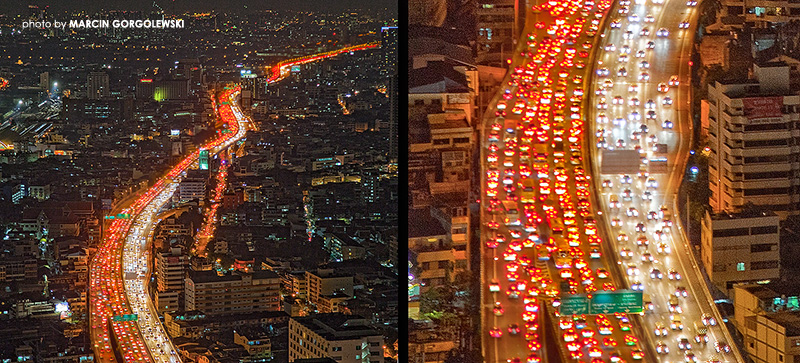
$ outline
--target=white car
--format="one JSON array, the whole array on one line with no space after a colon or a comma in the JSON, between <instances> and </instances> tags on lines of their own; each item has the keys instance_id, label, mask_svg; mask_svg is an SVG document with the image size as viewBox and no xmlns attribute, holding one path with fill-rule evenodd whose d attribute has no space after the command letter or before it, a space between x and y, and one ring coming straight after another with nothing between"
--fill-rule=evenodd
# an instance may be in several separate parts
<instances>
[{"instance_id":1,"label":"white car","mask_svg":"<svg viewBox=\"0 0 800 363\"><path fill-rule=\"evenodd\" d=\"M642 36L648 36L650 35L650 31L649 28L643 28L642 30L641 28L639 35Z\"/></svg>"},{"instance_id":2,"label":"white car","mask_svg":"<svg viewBox=\"0 0 800 363\"><path fill-rule=\"evenodd\" d=\"M650 80L650 76L649 73L645 72L641 72L638 78L638 80L641 82L645 82Z\"/></svg>"},{"instance_id":3,"label":"white car","mask_svg":"<svg viewBox=\"0 0 800 363\"><path fill-rule=\"evenodd\" d=\"M621 27L621 23L620 19L616 19L612 21L610 25L612 29L613 28L619 28Z\"/></svg>"},{"instance_id":4,"label":"white car","mask_svg":"<svg viewBox=\"0 0 800 363\"><path fill-rule=\"evenodd\" d=\"M638 23L640 20L640 18L637 14L633 14L628 17L629 22L634 23ZM695 4L696 6L696 2L695 0Z\"/></svg>"},{"instance_id":5,"label":"white car","mask_svg":"<svg viewBox=\"0 0 800 363\"><path fill-rule=\"evenodd\" d=\"M646 55L644 50L640 50L635 54L636 58L644 58L645 56Z\"/></svg>"},{"instance_id":6,"label":"white car","mask_svg":"<svg viewBox=\"0 0 800 363\"><path fill-rule=\"evenodd\" d=\"M615 44L611 43L607 45L606 45L604 49L608 52L612 52L616 50Z\"/></svg>"},{"instance_id":7,"label":"white car","mask_svg":"<svg viewBox=\"0 0 800 363\"><path fill-rule=\"evenodd\" d=\"M639 68L642 69L649 69L650 65L649 66L649 62L645 61L641 61L639 64Z\"/></svg>"},{"instance_id":8,"label":"white car","mask_svg":"<svg viewBox=\"0 0 800 363\"><path fill-rule=\"evenodd\" d=\"M688 29L690 25L691 24L687 21L684 21L680 23L679 26L680 29Z\"/></svg>"},{"instance_id":9,"label":"white car","mask_svg":"<svg viewBox=\"0 0 800 363\"><path fill-rule=\"evenodd\" d=\"M669 35L669 30L665 28L661 28L657 30L656 35L659 37L668 37Z\"/></svg>"},{"instance_id":10,"label":"white car","mask_svg":"<svg viewBox=\"0 0 800 363\"><path fill-rule=\"evenodd\" d=\"M686 5L686 6L693 7L697 5L697 1L695 0L687 0Z\"/></svg>"},{"instance_id":11,"label":"white car","mask_svg":"<svg viewBox=\"0 0 800 363\"><path fill-rule=\"evenodd\" d=\"M628 91L631 93L636 93L638 92L640 88L638 84L631 84L630 86L629 84Z\"/></svg>"},{"instance_id":12,"label":"white car","mask_svg":"<svg viewBox=\"0 0 800 363\"><path fill-rule=\"evenodd\" d=\"M673 104L673 100L668 96L662 100L662 105L667 106L671 105Z\"/></svg>"},{"instance_id":13,"label":"white car","mask_svg":"<svg viewBox=\"0 0 800 363\"><path fill-rule=\"evenodd\" d=\"M603 77L608 76L610 72L609 71L607 68L599 68L601 69L597 69L596 74L601 77Z\"/></svg>"},{"instance_id":14,"label":"white car","mask_svg":"<svg viewBox=\"0 0 800 363\"><path fill-rule=\"evenodd\" d=\"M653 23L655 20L654 16L651 14L646 14L648 15L644 18L644 22L649 23Z\"/></svg>"},{"instance_id":15,"label":"white car","mask_svg":"<svg viewBox=\"0 0 800 363\"><path fill-rule=\"evenodd\" d=\"M631 107L635 106L639 106L640 104L639 98L633 97L629 99L628 105Z\"/></svg>"}]
</instances>

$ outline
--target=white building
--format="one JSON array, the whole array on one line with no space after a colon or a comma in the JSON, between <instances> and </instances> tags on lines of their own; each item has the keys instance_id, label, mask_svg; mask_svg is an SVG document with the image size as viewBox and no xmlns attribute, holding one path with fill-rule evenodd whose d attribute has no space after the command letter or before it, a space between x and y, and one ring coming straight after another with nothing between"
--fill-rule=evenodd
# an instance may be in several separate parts
<instances>
[{"instance_id":1,"label":"white building","mask_svg":"<svg viewBox=\"0 0 800 363\"><path fill-rule=\"evenodd\" d=\"M339 363L384 363L383 348L384 343L382 334L368 326L365 319L356 315L346 315L338 313L318 314L306 317L289 318L289 363L299 359L330 357Z\"/></svg>"},{"instance_id":2,"label":"white building","mask_svg":"<svg viewBox=\"0 0 800 363\"><path fill-rule=\"evenodd\" d=\"M789 66L776 62L761 66L755 65L753 70L754 78L743 82L729 83L716 82L708 88L708 100L704 100L701 106L701 118L703 126L707 130L710 152L708 164L709 184L712 194L709 202L714 212L736 211L749 202L776 212L783 220L788 215L798 214L800 202L800 129L800 95L789 88Z\"/></svg>"}]
</instances>

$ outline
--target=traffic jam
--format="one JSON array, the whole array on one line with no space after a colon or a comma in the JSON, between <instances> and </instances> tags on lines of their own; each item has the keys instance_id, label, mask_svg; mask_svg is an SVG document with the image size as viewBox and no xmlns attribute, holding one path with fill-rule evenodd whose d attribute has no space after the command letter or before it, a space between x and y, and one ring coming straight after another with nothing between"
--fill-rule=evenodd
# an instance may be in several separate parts
<instances>
[{"instance_id":1,"label":"traffic jam","mask_svg":"<svg viewBox=\"0 0 800 363\"><path fill-rule=\"evenodd\" d=\"M674 104L680 82L679 75L651 71L651 63L675 54L669 49L685 36L690 24L687 18L668 22L661 13L677 7L689 13L696 5L696 1L672 1L665 5L663 0L621 0L611 16L609 29L598 46L603 48L598 58L590 96L595 122L592 130L597 154L615 150L637 150L640 156L639 173L612 175L603 174L600 191L603 208L609 221L615 249L631 289L644 292L645 315L643 319L646 329L653 334L648 338L661 360L673 362L721 362L732 358L730 346L721 338L724 334L716 328L718 312L698 302L705 298L700 287L696 290L684 275L693 272L680 261L689 257L680 232L676 227L665 196L669 174L650 174L648 164L659 161L667 162L665 149L676 146L677 138L674 121L678 114Z\"/></svg>"},{"instance_id":2,"label":"traffic jam","mask_svg":"<svg viewBox=\"0 0 800 363\"><path fill-rule=\"evenodd\" d=\"M139 259L123 261L123 251L129 256L142 256L133 252L135 245L125 246L134 225L134 231L142 228L139 221L132 223L141 214L149 209L152 214L159 208L153 208L153 202L163 204L166 200L163 196L164 190L174 190L175 185L190 166L197 163L199 152L196 151L185 158L121 213L132 217L123 219L115 219L106 233L103 242L92 260L90 270L90 321L95 350L100 361L115 361L118 353L124 362L152 361L156 358L166 361L173 361L178 358L173 355L174 349L162 357L154 357L143 340L142 324L146 332L143 336L150 338L159 338L153 344L161 350L167 346L163 330L153 330L153 323L148 319L119 319L124 316L138 316L131 313L140 313L147 308L147 299L139 299L129 300L125 293L125 286L122 275L123 265L129 273L145 267ZM207 143L204 148L220 150L244 136L246 120L239 109L231 105L240 91L240 87L226 88L220 97L224 100L218 108L222 120L231 132L220 133L219 137ZM133 238L132 243L139 243L139 238ZM137 305L134 309L132 303Z\"/></svg>"},{"instance_id":3,"label":"traffic jam","mask_svg":"<svg viewBox=\"0 0 800 363\"><path fill-rule=\"evenodd\" d=\"M590 363L635 361L644 359L644 353L626 313L558 316L562 294L591 294L597 291L615 291L618 285L608 270L607 259L616 260L615 256L603 256L603 240L599 235L590 195L591 176L587 171L584 159L584 80L594 37L599 29L602 17L611 4L607 2L553 0L532 9L535 18L534 29L527 36L525 49L513 64L496 105L496 113L485 130L484 155L483 237L485 256L493 256L491 271L487 276L488 290L494 300L491 311L494 317L486 328L499 353L496 361L519 362L540 362L543 342L538 332L545 304L553 307L559 344L548 342L547 349L559 348L563 356ZM527 357L514 348L525 345Z\"/></svg>"}]
</instances>

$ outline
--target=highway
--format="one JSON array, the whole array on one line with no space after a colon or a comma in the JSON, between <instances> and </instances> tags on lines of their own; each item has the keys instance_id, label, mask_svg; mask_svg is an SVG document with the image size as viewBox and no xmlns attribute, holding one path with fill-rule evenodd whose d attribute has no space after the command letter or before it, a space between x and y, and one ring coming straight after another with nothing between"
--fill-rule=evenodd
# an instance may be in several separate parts
<instances>
[{"instance_id":1,"label":"highway","mask_svg":"<svg viewBox=\"0 0 800 363\"><path fill-rule=\"evenodd\" d=\"M558 356L584 361L596 360L611 361L644 359L645 354L639 341L642 334L634 320L623 314L554 317L555 341L545 341L539 330L539 312L543 312L545 305L558 306L561 294L617 290L623 277L616 267L616 256L604 253L607 249L593 218L594 210L590 194L591 176L586 170L583 136L583 95L584 79L592 67L587 65L594 42L593 30L597 30L609 2L594 3L555 1L528 15L517 51L512 59L503 87L490 103L483 126L481 144L482 178L481 182L482 302L482 343L484 360L488 362L535 362Z\"/></svg>"},{"instance_id":2,"label":"highway","mask_svg":"<svg viewBox=\"0 0 800 363\"><path fill-rule=\"evenodd\" d=\"M147 265L148 258L146 244L157 214L167 202L187 170L198 161L199 150L184 159L127 208L123 209L121 213L130 214L131 218L114 220L90 266L90 330L96 357L102 362L136 361L176 362L180 360L166 333L158 322L158 317L146 291L146 285L151 267ZM228 126L230 133L222 133L220 137L204 145L213 156L245 136L248 120L243 116L236 100L241 88L227 88L221 97L222 101L216 106L222 119ZM120 317L133 315L137 318L126 321L114 321Z\"/></svg>"},{"instance_id":3,"label":"highway","mask_svg":"<svg viewBox=\"0 0 800 363\"><path fill-rule=\"evenodd\" d=\"M596 189L600 191L606 226L616 237L615 252L628 276L628 283L640 286L653 303L652 310L646 312L644 319L648 343L657 349L661 362L692 361L744 361L734 345L728 353L725 348L731 340L703 280L675 210L675 196L684 172L691 134L689 83L689 63L697 13L694 0L636 1L621 0L610 17L609 27L598 46L601 51L596 59L594 80L588 92L591 106L589 131L593 137L595 150L593 163ZM643 160L641 172L628 174L599 175L599 166L602 162L602 150L639 149ZM656 170L650 161L658 158L667 160L665 171ZM666 145L666 152L654 150L656 144Z\"/></svg>"}]
</instances>

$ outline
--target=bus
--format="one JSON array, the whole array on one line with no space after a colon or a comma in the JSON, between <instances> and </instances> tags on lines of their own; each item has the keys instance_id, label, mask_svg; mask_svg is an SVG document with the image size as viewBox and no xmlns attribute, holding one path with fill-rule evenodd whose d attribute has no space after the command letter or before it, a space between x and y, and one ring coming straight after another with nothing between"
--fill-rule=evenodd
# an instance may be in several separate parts
<instances>
[{"instance_id":1,"label":"bus","mask_svg":"<svg viewBox=\"0 0 800 363\"><path fill-rule=\"evenodd\" d=\"M518 208L516 202L507 200L502 202L506 214L505 221L505 225L510 226L510 225L517 226L521 225L520 217Z\"/></svg>"}]
</instances>

